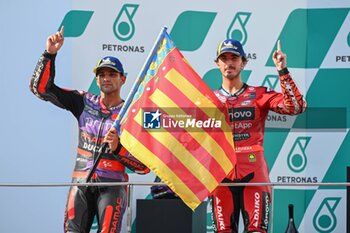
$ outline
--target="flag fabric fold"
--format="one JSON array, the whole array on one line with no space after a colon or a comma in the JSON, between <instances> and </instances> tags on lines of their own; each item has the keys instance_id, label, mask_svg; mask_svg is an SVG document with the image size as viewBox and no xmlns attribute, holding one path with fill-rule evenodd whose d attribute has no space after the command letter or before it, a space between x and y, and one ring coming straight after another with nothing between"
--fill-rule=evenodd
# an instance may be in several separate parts
<instances>
[{"instance_id":1,"label":"flag fabric fold","mask_svg":"<svg viewBox=\"0 0 350 233\"><path fill-rule=\"evenodd\" d=\"M187 62L166 31L167 28L163 28L125 103L121 112L114 125L119 130L121 143L129 152L146 165L166 184L193 210L212 193L228 173L232 172L236 163L233 141L232 132L228 123L228 114L226 109L211 90Z\"/></svg>"}]
</instances>

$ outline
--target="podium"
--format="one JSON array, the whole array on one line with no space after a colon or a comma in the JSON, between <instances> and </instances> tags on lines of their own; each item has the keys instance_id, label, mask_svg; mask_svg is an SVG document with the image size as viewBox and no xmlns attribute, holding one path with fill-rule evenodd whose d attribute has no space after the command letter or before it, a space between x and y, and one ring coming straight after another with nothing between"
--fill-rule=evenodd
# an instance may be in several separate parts
<instances>
[{"instance_id":1,"label":"podium","mask_svg":"<svg viewBox=\"0 0 350 233\"><path fill-rule=\"evenodd\" d=\"M207 231L207 204L205 201L197 207L194 212L180 199L138 199L136 209L136 233L165 233L163 232L172 233L202 233Z\"/></svg>"}]
</instances>

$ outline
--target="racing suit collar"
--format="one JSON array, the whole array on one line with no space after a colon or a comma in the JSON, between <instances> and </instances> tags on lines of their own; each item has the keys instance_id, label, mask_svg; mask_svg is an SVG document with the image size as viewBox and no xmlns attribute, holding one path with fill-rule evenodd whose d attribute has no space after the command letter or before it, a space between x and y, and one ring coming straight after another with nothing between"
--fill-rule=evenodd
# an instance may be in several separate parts
<instances>
[{"instance_id":1,"label":"racing suit collar","mask_svg":"<svg viewBox=\"0 0 350 233\"><path fill-rule=\"evenodd\" d=\"M221 86L219 90L220 93L225 96L230 97L238 96L242 94L246 89L249 86L245 83L243 83L243 85L241 89L236 92L237 93L232 94L227 91Z\"/></svg>"},{"instance_id":2,"label":"racing suit collar","mask_svg":"<svg viewBox=\"0 0 350 233\"><path fill-rule=\"evenodd\" d=\"M122 107L123 103L124 105L124 100L121 100L123 101L119 104L115 106L110 107L108 108L103 102L101 96L99 96L99 101L101 108L102 111L112 111L118 108Z\"/></svg>"}]
</instances>

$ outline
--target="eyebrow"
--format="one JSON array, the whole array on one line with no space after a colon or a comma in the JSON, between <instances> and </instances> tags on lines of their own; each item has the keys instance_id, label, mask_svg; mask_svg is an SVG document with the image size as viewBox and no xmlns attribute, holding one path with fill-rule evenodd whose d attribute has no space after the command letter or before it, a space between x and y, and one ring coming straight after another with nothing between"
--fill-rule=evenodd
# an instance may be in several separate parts
<instances>
[{"instance_id":1,"label":"eyebrow","mask_svg":"<svg viewBox=\"0 0 350 233\"><path fill-rule=\"evenodd\" d=\"M114 75L114 73L118 74L119 72L112 70L114 71L108 71L110 70L106 71L102 71L98 72L98 74L96 75L108 73L113 73Z\"/></svg>"}]
</instances>

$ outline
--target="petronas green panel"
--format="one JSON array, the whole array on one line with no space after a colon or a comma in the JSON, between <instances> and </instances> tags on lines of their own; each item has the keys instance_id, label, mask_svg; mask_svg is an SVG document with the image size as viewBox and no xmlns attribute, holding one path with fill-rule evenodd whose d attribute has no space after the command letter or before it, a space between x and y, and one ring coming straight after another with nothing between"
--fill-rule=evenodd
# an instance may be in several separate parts
<instances>
[{"instance_id":1,"label":"petronas green panel","mask_svg":"<svg viewBox=\"0 0 350 233\"><path fill-rule=\"evenodd\" d=\"M198 49L202 44L207 35L217 13L211 12L189 11L185 11L178 17L171 31L170 35L173 40L178 48L183 51L193 51Z\"/></svg>"},{"instance_id":2,"label":"petronas green panel","mask_svg":"<svg viewBox=\"0 0 350 233\"><path fill-rule=\"evenodd\" d=\"M350 150L350 134L348 131L347 135L338 151L333 161L330 165L326 174L322 182L328 183L329 182L347 182L347 166L350 166L350 158L349 154ZM340 189L345 189L344 185L341 187L320 187L320 189L323 188L329 189L332 188Z\"/></svg>"},{"instance_id":3,"label":"petronas green panel","mask_svg":"<svg viewBox=\"0 0 350 233\"><path fill-rule=\"evenodd\" d=\"M348 89L350 82L350 69L320 69L317 74L307 93L306 97L308 105L308 110L297 118L294 125L295 128L323 128L327 129L332 128L340 129L345 128L349 128L350 118L350 93Z\"/></svg>"},{"instance_id":4,"label":"petronas green panel","mask_svg":"<svg viewBox=\"0 0 350 233\"><path fill-rule=\"evenodd\" d=\"M293 11L289 16L284 26L279 38L281 42L282 51L288 55L288 66L295 68L319 68L334 40L350 9L348 8L343 8L341 9L298 9ZM273 62L271 58L273 52L276 48L276 45L272 50L270 57L266 65L269 66L274 66Z\"/></svg>"},{"instance_id":5,"label":"petronas green panel","mask_svg":"<svg viewBox=\"0 0 350 233\"><path fill-rule=\"evenodd\" d=\"M97 95L101 92L100 91L95 78L94 78L88 90L88 92L92 93L96 95Z\"/></svg>"},{"instance_id":6,"label":"petronas green panel","mask_svg":"<svg viewBox=\"0 0 350 233\"><path fill-rule=\"evenodd\" d=\"M265 131L264 147L265 157L266 160L269 168L271 170L277 158L286 138L287 138L289 131L289 129L277 129L267 128Z\"/></svg>"},{"instance_id":7,"label":"petronas green panel","mask_svg":"<svg viewBox=\"0 0 350 233\"><path fill-rule=\"evenodd\" d=\"M64 18L59 28L63 25L64 25L65 29L64 33L65 37L77 37L81 36L84 32L94 12L92 11L86 11L72 10L67 13Z\"/></svg>"}]
</instances>

